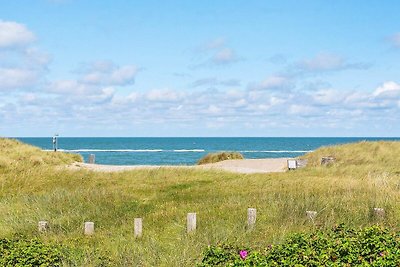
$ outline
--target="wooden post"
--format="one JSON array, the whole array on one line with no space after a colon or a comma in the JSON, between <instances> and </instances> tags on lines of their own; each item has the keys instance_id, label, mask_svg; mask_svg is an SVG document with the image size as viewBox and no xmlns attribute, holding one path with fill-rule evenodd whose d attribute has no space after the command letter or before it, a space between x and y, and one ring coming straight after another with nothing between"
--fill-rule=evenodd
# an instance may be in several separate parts
<instances>
[{"instance_id":1,"label":"wooden post","mask_svg":"<svg viewBox=\"0 0 400 267\"><path fill-rule=\"evenodd\" d=\"M255 227L256 219L256 209L254 208L248 208L247 213L248 216L247 221L247 225L249 230L253 229Z\"/></svg>"},{"instance_id":2,"label":"wooden post","mask_svg":"<svg viewBox=\"0 0 400 267\"><path fill-rule=\"evenodd\" d=\"M89 157L88 163L91 164L95 164L95 154L90 154Z\"/></svg>"},{"instance_id":3,"label":"wooden post","mask_svg":"<svg viewBox=\"0 0 400 267\"><path fill-rule=\"evenodd\" d=\"M136 238L140 238L142 235L142 218L134 218L134 237Z\"/></svg>"},{"instance_id":4,"label":"wooden post","mask_svg":"<svg viewBox=\"0 0 400 267\"><path fill-rule=\"evenodd\" d=\"M187 232L189 233L196 230L196 213L188 213L187 216Z\"/></svg>"},{"instance_id":5,"label":"wooden post","mask_svg":"<svg viewBox=\"0 0 400 267\"><path fill-rule=\"evenodd\" d=\"M87 235L93 235L94 233L94 222L85 222L84 225L84 234Z\"/></svg>"},{"instance_id":6,"label":"wooden post","mask_svg":"<svg viewBox=\"0 0 400 267\"><path fill-rule=\"evenodd\" d=\"M49 225L47 221L39 221L38 224L38 231L41 232L45 232L49 229Z\"/></svg>"},{"instance_id":7,"label":"wooden post","mask_svg":"<svg viewBox=\"0 0 400 267\"><path fill-rule=\"evenodd\" d=\"M310 220L314 222L315 217L316 219L317 213L316 211L315 211L306 211L306 215Z\"/></svg>"},{"instance_id":8,"label":"wooden post","mask_svg":"<svg viewBox=\"0 0 400 267\"><path fill-rule=\"evenodd\" d=\"M375 208L373 209L375 217L380 218L378 219L383 219L385 216L385 210L382 208Z\"/></svg>"},{"instance_id":9,"label":"wooden post","mask_svg":"<svg viewBox=\"0 0 400 267\"><path fill-rule=\"evenodd\" d=\"M321 165L326 165L324 166L332 164L337 160L334 157L330 156L326 157L322 157L321 161Z\"/></svg>"}]
</instances>

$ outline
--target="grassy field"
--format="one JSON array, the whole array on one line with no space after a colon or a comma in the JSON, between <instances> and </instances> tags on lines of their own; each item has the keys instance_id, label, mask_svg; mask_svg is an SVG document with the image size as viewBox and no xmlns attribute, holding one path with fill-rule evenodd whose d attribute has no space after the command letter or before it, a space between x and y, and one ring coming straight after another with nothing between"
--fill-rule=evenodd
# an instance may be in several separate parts
<instances>
[{"instance_id":1,"label":"grassy field","mask_svg":"<svg viewBox=\"0 0 400 267\"><path fill-rule=\"evenodd\" d=\"M400 142L369 142L322 148L305 156L309 161L309 167L284 173L264 174L235 174L210 170L170 169L146 170L115 173L97 173L86 171L65 170L61 166L79 160L79 156L43 151L12 140L0 139L0 237L11 237L17 234L29 237L38 236L47 243L61 244L69 256L65 264L75 266L194 266L207 245L223 242L257 248L280 242L290 233L311 231L316 227L329 227L342 222L350 226L360 227L379 223L371 212L374 207L384 208L388 216L380 223L398 231L400 222ZM247 207L257 208L257 226L252 232L245 231ZM197 212L198 228L194 234L186 234L186 216L187 212ZM144 237L136 241L133 236L133 221L135 217L143 217ZM83 225L84 221L95 221L96 233L91 237L83 237ZM51 228L48 234L37 234L37 224L39 220L49 220ZM318 166L321 156L334 156L338 160L331 166ZM308 221L305 216L305 210L319 211L315 224Z\"/></svg>"}]
</instances>

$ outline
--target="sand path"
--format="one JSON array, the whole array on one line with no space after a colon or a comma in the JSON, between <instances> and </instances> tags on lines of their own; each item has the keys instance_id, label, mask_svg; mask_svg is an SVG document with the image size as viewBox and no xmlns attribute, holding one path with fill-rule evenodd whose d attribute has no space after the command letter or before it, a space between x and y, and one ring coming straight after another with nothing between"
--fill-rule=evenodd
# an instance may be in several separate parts
<instances>
[{"instance_id":1,"label":"sand path","mask_svg":"<svg viewBox=\"0 0 400 267\"><path fill-rule=\"evenodd\" d=\"M114 172L131 170L144 169L174 168L178 168L209 169L222 170L231 172L242 173L259 173L282 172L286 170L288 158L271 158L267 159L255 159L233 160L228 160L216 163L207 164L203 165L185 166L165 166L143 165L121 166L123 165L101 165L97 164L77 163L68 166L69 169L75 169L73 170L84 169L102 172Z\"/></svg>"}]
</instances>

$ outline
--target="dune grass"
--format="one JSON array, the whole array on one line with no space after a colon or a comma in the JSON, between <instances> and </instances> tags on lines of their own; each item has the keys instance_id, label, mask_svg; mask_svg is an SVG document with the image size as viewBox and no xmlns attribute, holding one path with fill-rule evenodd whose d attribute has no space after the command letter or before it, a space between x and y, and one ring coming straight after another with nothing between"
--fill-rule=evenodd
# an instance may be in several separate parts
<instances>
[{"instance_id":1,"label":"dune grass","mask_svg":"<svg viewBox=\"0 0 400 267\"><path fill-rule=\"evenodd\" d=\"M205 164L214 163L226 160L240 159L244 159L243 155L241 153L235 152L220 152L216 153L210 153L205 156L198 161L197 164L200 165Z\"/></svg>"},{"instance_id":2,"label":"dune grass","mask_svg":"<svg viewBox=\"0 0 400 267\"><path fill-rule=\"evenodd\" d=\"M303 157L309 159L309 167L284 173L264 174L236 174L212 170L172 169L135 170L118 173L97 173L83 170L75 171L59 168L64 164L79 160L78 156L44 151L12 140L0 139L0 237L11 237L17 234L29 237L38 237L46 243L62 244L68 257L65 266L194 266L207 245L225 242L240 246L259 248L282 242L289 233L312 231L315 227L326 228L342 222L354 228L379 223L398 231L400 218L400 142L368 142L323 148ZM252 232L244 231L248 207L257 208L257 226ZM194 234L186 234L186 216L187 212L197 212L198 228ZM135 217L143 217L144 237L136 241L133 236L133 221ZM91 237L83 237L83 225L84 221L95 221L96 233ZM38 220L49 220L52 229L46 234L37 234L37 224ZM384 220L378 221L371 212L374 207L384 208L387 215ZM319 166L320 156L334 156L337 160L334 165ZM305 210L319 211L314 224L305 219Z\"/></svg>"}]
</instances>

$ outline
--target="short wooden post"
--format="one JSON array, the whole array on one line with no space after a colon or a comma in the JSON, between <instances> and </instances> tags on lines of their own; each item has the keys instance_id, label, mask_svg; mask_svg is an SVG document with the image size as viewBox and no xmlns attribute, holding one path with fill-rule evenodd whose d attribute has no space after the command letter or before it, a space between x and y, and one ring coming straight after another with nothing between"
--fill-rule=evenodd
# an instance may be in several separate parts
<instances>
[{"instance_id":1,"label":"short wooden post","mask_svg":"<svg viewBox=\"0 0 400 267\"><path fill-rule=\"evenodd\" d=\"M322 157L321 161L321 165L326 165L324 166L332 164L337 160L334 157L330 156L326 157Z\"/></svg>"},{"instance_id":2,"label":"short wooden post","mask_svg":"<svg viewBox=\"0 0 400 267\"><path fill-rule=\"evenodd\" d=\"M39 221L38 224L38 231L41 232L45 232L49 229L49 225L47 221Z\"/></svg>"},{"instance_id":3,"label":"short wooden post","mask_svg":"<svg viewBox=\"0 0 400 267\"><path fill-rule=\"evenodd\" d=\"M87 235L93 235L94 233L94 222L85 222L84 225L84 234Z\"/></svg>"},{"instance_id":4,"label":"short wooden post","mask_svg":"<svg viewBox=\"0 0 400 267\"><path fill-rule=\"evenodd\" d=\"M248 217L247 215L247 225L249 230L253 229L255 227L256 219L256 209L254 208L248 208L247 213Z\"/></svg>"},{"instance_id":5,"label":"short wooden post","mask_svg":"<svg viewBox=\"0 0 400 267\"><path fill-rule=\"evenodd\" d=\"M308 218L309 219L314 222L315 219L317 215L317 212L315 211L306 211L306 215Z\"/></svg>"},{"instance_id":6,"label":"short wooden post","mask_svg":"<svg viewBox=\"0 0 400 267\"><path fill-rule=\"evenodd\" d=\"M380 218L378 219L383 219L385 216L385 210L382 208L375 208L373 209L375 217Z\"/></svg>"},{"instance_id":7,"label":"short wooden post","mask_svg":"<svg viewBox=\"0 0 400 267\"><path fill-rule=\"evenodd\" d=\"M187 216L187 232L189 233L196 230L196 213L188 213Z\"/></svg>"},{"instance_id":8,"label":"short wooden post","mask_svg":"<svg viewBox=\"0 0 400 267\"><path fill-rule=\"evenodd\" d=\"M89 159L88 163L91 164L95 164L95 154L91 154L89 155Z\"/></svg>"},{"instance_id":9,"label":"short wooden post","mask_svg":"<svg viewBox=\"0 0 400 267\"><path fill-rule=\"evenodd\" d=\"M134 237L136 238L140 238L142 235L142 218L134 218Z\"/></svg>"}]
</instances>

